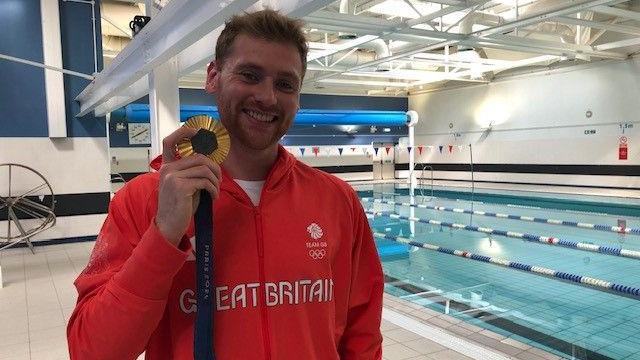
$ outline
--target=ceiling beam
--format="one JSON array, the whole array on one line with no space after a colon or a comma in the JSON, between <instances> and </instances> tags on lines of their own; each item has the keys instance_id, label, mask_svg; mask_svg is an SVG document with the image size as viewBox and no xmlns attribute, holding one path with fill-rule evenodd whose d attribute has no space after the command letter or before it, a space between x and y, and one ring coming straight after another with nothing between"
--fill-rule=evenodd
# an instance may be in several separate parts
<instances>
[{"instance_id":1,"label":"ceiling beam","mask_svg":"<svg viewBox=\"0 0 640 360\"><path fill-rule=\"evenodd\" d=\"M475 46L482 44L482 46L498 48L537 54L568 55L586 54L602 58L623 59L626 55L617 53L598 51L587 45L566 44L561 42L540 40L499 34L484 37L472 36L467 36L463 34L441 32L432 30L411 28L402 28L380 37L387 40L397 40L418 43L455 40L464 45ZM339 14L342 16L337 20L343 23L342 29L359 35L369 34L381 28L398 28L397 23L376 18L375 29L366 29L356 24L358 16L353 15ZM313 25L323 29L325 23L333 24L336 20L331 18L331 13L326 12L313 17Z\"/></svg>"},{"instance_id":2,"label":"ceiling beam","mask_svg":"<svg viewBox=\"0 0 640 360\"><path fill-rule=\"evenodd\" d=\"M426 23L438 18L445 16L454 12L463 10L468 8L472 8L479 3L476 1L472 6L462 5L463 6L457 5L449 6L442 9L434 12L406 22L406 27L411 27L420 24ZM488 0L480 2L485 4Z\"/></svg>"},{"instance_id":3,"label":"ceiling beam","mask_svg":"<svg viewBox=\"0 0 640 360\"><path fill-rule=\"evenodd\" d=\"M640 21L640 12L633 11L607 6L598 6L593 8L593 10L599 13L620 17L633 20Z\"/></svg>"},{"instance_id":4,"label":"ceiling beam","mask_svg":"<svg viewBox=\"0 0 640 360\"><path fill-rule=\"evenodd\" d=\"M541 12L532 14L517 20L493 27L471 33L471 35L478 36L485 36L500 33L509 32L518 27L530 26L550 19L555 17L573 14L598 6L605 5L612 5L628 1L629 0L584 0L582 1L573 1L562 5L551 10L545 10Z\"/></svg>"},{"instance_id":5,"label":"ceiling beam","mask_svg":"<svg viewBox=\"0 0 640 360\"><path fill-rule=\"evenodd\" d=\"M406 88L411 84L407 82L378 81L368 80L362 80L340 79L324 79L317 82L324 83L328 83L342 85L348 85L369 86L373 86L380 87L378 86L391 87L395 87Z\"/></svg>"},{"instance_id":6,"label":"ceiling beam","mask_svg":"<svg viewBox=\"0 0 640 360\"><path fill-rule=\"evenodd\" d=\"M602 51L619 48L630 46L640 45L640 37L635 37L637 38L634 38L608 43L603 44L595 46L596 51L597 50Z\"/></svg>"},{"instance_id":7,"label":"ceiling beam","mask_svg":"<svg viewBox=\"0 0 640 360\"><path fill-rule=\"evenodd\" d=\"M570 17L559 17L554 20L564 24L575 25L587 27L591 28L602 29L609 31L620 33L633 35L640 36L640 28L626 25L610 24L581 19Z\"/></svg>"},{"instance_id":8,"label":"ceiling beam","mask_svg":"<svg viewBox=\"0 0 640 360\"><path fill-rule=\"evenodd\" d=\"M511 62L509 64L494 66L495 67L486 68L481 70L482 72L489 71L497 71L506 70L512 68L524 66L529 66L542 63L547 63L550 61L554 61L558 59L558 57L550 55L543 55L535 57ZM468 70L463 72L451 73L447 74L443 73L441 74L446 75L444 80L450 80L462 78L468 76L472 76L475 70ZM436 82L442 80L431 79L427 79L429 80L418 81L411 84L411 87L415 88L417 86L424 85L430 83Z\"/></svg>"},{"instance_id":9,"label":"ceiling beam","mask_svg":"<svg viewBox=\"0 0 640 360\"><path fill-rule=\"evenodd\" d=\"M550 18L572 14L597 6L615 4L627 1L628 0L584 0L577 3L565 4L554 9L533 14L523 18L500 25L477 31L456 40L444 40L424 46L414 46L408 49L387 57L368 62L349 68L346 72L353 72L364 68L376 66L380 64L410 56L419 53L462 42L476 42L479 44L482 42L505 41L488 37L495 34L507 33L518 27L533 25L545 21ZM395 32L404 32L405 30L426 32L435 36L446 38L452 36L460 37L462 34L454 34L417 29L404 29L400 28ZM308 80L304 83L308 83L330 78L335 76L339 73L330 73ZM521 43L517 43L513 46L519 46L524 45ZM626 57L621 54L615 54L618 57ZM525 39L517 37L518 41Z\"/></svg>"},{"instance_id":10,"label":"ceiling beam","mask_svg":"<svg viewBox=\"0 0 640 360\"><path fill-rule=\"evenodd\" d=\"M364 44L379 38L378 36L370 35L365 35L354 39L350 40L339 45L336 45L335 48L321 51L311 54L307 55L307 61L311 61L332 55L339 52L360 46Z\"/></svg>"}]
</instances>

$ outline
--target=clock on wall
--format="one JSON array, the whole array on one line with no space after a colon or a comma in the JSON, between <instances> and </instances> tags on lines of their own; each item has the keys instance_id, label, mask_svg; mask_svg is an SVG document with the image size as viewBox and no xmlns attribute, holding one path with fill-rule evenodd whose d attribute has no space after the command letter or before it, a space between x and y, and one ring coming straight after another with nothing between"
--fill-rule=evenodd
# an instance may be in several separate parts
<instances>
[{"instance_id":1,"label":"clock on wall","mask_svg":"<svg viewBox=\"0 0 640 360\"><path fill-rule=\"evenodd\" d=\"M128 137L130 145L138 145L149 144L149 146L151 142L150 133L150 123L128 123Z\"/></svg>"}]
</instances>

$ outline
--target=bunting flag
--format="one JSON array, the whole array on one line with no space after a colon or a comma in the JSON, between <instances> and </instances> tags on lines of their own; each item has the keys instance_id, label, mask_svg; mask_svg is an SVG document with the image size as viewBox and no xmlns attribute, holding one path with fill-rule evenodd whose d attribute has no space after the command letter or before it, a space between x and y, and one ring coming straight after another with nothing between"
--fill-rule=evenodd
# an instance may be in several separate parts
<instances>
[{"instance_id":1,"label":"bunting flag","mask_svg":"<svg viewBox=\"0 0 640 360\"><path fill-rule=\"evenodd\" d=\"M410 154L412 149L411 145L410 147L409 145L407 148L408 153Z\"/></svg>"},{"instance_id":2,"label":"bunting flag","mask_svg":"<svg viewBox=\"0 0 640 360\"><path fill-rule=\"evenodd\" d=\"M448 145L449 153L452 153L453 149L453 145Z\"/></svg>"},{"instance_id":3,"label":"bunting flag","mask_svg":"<svg viewBox=\"0 0 640 360\"><path fill-rule=\"evenodd\" d=\"M343 151L343 148L338 148L339 155L341 156Z\"/></svg>"},{"instance_id":4,"label":"bunting flag","mask_svg":"<svg viewBox=\"0 0 640 360\"><path fill-rule=\"evenodd\" d=\"M363 149L362 147L363 154L367 155L368 154L367 149L365 146Z\"/></svg>"},{"instance_id":5,"label":"bunting flag","mask_svg":"<svg viewBox=\"0 0 640 360\"><path fill-rule=\"evenodd\" d=\"M439 151L442 155L443 147L441 144L439 147Z\"/></svg>"},{"instance_id":6,"label":"bunting flag","mask_svg":"<svg viewBox=\"0 0 640 360\"><path fill-rule=\"evenodd\" d=\"M386 146L385 149L387 155L388 155L391 147L390 146Z\"/></svg>"},{"instance_id":7,"label":"bunting flag","mask_svg":"<svg viewBox=\"0 0 640 360\"><path fill-rule=\"evenodd\" d=\"M374 151L376 156L377 156L379 148L378 147L374 147Z\"/></svg>"},{"instance_id":8,"label":"bunting flag","mask_svg":"<svg viewBox=\"0 0 640 360\"><path fill-rule=\"evenodd\" d=\"M418 146L418 150L420 155L422 154L423 150L423 145L419 145L421 146Z\"/></svg>"},{"instance_id":9,"label":"bunting flag","mask_svg":"<svg viewBox=\"0 0 640 360\"><path fill-rule=\"evenodd\" d=\"M299 148L301 153L301 156L304 157L305 148L304 147L300 147L302 148Z\"/></svg>"},{"instance_id":10,"label":"bunting flag","mask_svg":"<svg viewBox=\"0 0 640 360\"><path fill-rule=\"evenodd\" d=\"M355 147L351 147L351 151L354 152L356 151L356 148Z\"/></svg>"},{"instance_id":11,"label":"bunting flag","mask_svg":"<svg viewBox=\"0 0 640 360\"><path fill-rule=\"evenodd\" d=\"M312 150L316 157L317 157L317 156L319 152L319 147L313 147Z\"/></svg>"}]
</instances>

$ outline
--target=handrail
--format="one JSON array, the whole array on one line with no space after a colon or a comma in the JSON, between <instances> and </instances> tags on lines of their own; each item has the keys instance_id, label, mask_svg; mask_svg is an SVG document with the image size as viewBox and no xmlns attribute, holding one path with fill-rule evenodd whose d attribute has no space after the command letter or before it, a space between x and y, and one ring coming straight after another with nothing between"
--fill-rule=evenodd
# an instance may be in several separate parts
<instances>
[{"instance_id":1,"label":"handrail","mask_svg":"<svg viewBox=\"0 0 640 360\"><path fill-rule=\"evenodd\" d=\"M422 181L424 178L424 174L425 170L429 169L431 172L431 193L430 197L428 201L432 200L434 196L434 177L433 173L434 171L432 166L428 165L423 165L422 171L421 174L421 186L420 191L423 198L423 202L425 201L425 197L423 191L422 185L423 185Z\"/></svg>"}]
</instances>

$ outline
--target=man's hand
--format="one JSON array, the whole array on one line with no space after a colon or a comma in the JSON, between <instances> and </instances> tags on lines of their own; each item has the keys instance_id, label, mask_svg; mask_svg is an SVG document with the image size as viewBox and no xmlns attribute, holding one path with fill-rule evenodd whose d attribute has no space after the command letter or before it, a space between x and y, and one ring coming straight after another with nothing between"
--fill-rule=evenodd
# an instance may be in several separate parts
<instances>
[{"instance_id":1,"label":"man's hand","mask_svg":"<svg viewBox=\"0 0 640 360\"><path fill-rule=\"evenodd\" d=\"M215 201L219 195L219 188L222 178L220 167L212 160L201 154L195 154L182 159L176 159L175 154L176 145L183 139L192 137L197 133L196 129L181 127L163 140L163 163L160 169L160 177L158 207L155 221L159 230L168 241L177 246L188 227L199 201L199 193L201 189L207 190Z\"/></svg>"}]
</instances>

